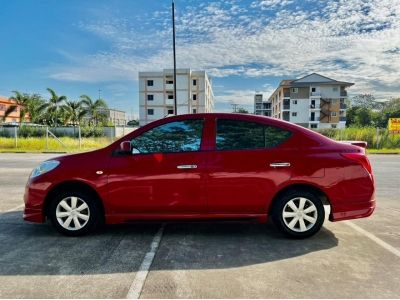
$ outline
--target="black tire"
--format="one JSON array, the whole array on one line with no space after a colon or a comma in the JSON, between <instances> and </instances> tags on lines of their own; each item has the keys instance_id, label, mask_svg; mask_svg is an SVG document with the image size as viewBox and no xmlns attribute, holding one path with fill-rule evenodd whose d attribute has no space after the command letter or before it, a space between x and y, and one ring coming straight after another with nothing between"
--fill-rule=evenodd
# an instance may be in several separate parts
<instances>
[{"instance_id":1,"label":"black tire","mask_svg":"<svg viewBox=\"0 0 400 300\"><path fill-rule=\"evenodd\" d=\"M317 233L322 226L325 219L325 210L322 201L312 193L304 190L290 190L281 196L280 198L275 200L272 210L272 220L275 226L286 236L291 238L302 239L310 237ZM302 200L304 204L303 208L299 214L295 216L283 217L283 213L288 214L293 214L298 213L290 207L289 203L300 207L300 197L307 200ZM302 212L308 208L313 209L312 204L316 209L308 214L307 215L308 219L316 219L315 224L306 220ZM297 221L293 218L299 218L303 220L302 222L303 228L300 228L300 220ZM290 224L293 228L288 227ZM294 223L291 224L292 220Z\"/></svg>"},{"instance_id":2,"label":"black tire","mask_svg":"<svg viewBox=\"0 0 400 300\"><path fill-rule=\"evenodd\" d=\"M97 200L93 194L83 191L64 191L55 196L51 201L48 211L48 216L56 230L62 234L68 236L81 236L92 232L101 224L102 216L102 211L100 206ZM60 224L61 221L65 221L69 217L57 218L57 208L59 213L64 213L59 209L63 209L60 204L63 200L70 204L71 204L72 198L73 197L77 198L77 203L76 208L86 202L87 207L81 211L83 215L88 215L87 221L79 218L79 222L82 222L82 228L77 227L69 229ZM73 218L71 222L71 227L75 226ZM59 223L59 218L61 220ZM66 210L63 212L67 212Z\"/></svg>"}]
</instances>

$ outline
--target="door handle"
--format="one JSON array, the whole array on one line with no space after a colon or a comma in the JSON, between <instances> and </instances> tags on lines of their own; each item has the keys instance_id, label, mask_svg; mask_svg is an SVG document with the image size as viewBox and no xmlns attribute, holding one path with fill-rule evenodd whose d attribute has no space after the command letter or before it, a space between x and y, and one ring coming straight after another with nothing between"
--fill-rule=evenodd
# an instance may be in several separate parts
<instances>
[{"instance_id":1,"label":"door handle","mask_svg":"<svg viewBox=\"0 0 400 300\"><path fill-rule=\"evenodd\" d=\"M279 162L275 163L271 163L270 166L271 167L277 168L290 167L291 164L288 162Z\"/></svg>"},{"instance_id":2,"label":"door handle","mask_svg":"<svg viewBox=\"0 0 400 300\"><path fill-rule=\"evenodd\" d=\"M179 165L178 164L177 169L197 169L197 165Z\"/></svg>"}]
</instances>

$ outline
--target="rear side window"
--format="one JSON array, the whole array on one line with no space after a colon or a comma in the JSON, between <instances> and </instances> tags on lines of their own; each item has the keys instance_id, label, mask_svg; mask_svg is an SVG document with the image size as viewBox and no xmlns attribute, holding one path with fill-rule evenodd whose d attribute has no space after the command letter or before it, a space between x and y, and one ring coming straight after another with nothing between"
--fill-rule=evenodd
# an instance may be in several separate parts
<instances>
[{"instance_id":1,"label":"rear side window","mask_svg":"<svg viewBox=\"0 0 400 300\"><path fill-rule=\"evenodd\" d=\"M287 140L291 136L291 132L277 127L262 124L254 122L243 121L224 119L218 119L217 123L216 146L217 150L230 150L253 149L272 148L277 146Z\"/></svg>"},{"instance_id":2,"label":"rear side window","mask_svg":"<svg viewBox=\"0 0 400 300\"><path fill-rule=\"evenodd\" d=\"M183 152L199 151L201 143L203 124L205 120L197 119L192 120L178 121L169 123L153 128L137 137L131 141L132 147L136 149L140 153L160 153Z\"/></svg>"}]
</instances>

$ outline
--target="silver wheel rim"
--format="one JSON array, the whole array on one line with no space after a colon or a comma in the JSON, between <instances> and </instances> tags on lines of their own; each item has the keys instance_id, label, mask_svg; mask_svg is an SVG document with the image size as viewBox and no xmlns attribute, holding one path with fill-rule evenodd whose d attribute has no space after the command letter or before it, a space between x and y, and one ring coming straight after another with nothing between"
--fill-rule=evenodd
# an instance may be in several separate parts
<instances>
[{"instance_id":1,"label":"silver wheel rim","mask_svg":"<svg viewBox=\"0 0 400 300\"><path fill-rule=\"evenodd\" d=\"M282 217L285 224L290 230L297 232L305 232L309 230L314 226L317 221L318 215L317 209L313 202L306 198L302 197L298 197L290 200L286 203L282 212Z\"/></svg>"},{"instance_id":2,"label":"silver wheel rim","mask_svg":"<svg viewBox=\"0 0 400 300\"><path fill-rule=\"evenodd\" d=\"M59 202L56 208L56 217L59 224L65 229L71 231L75 231L83 228L87 223L90 217L90 211L89 207L85 201L78 197L72 196L63 199Z\"/></svg>"}]
</instances>

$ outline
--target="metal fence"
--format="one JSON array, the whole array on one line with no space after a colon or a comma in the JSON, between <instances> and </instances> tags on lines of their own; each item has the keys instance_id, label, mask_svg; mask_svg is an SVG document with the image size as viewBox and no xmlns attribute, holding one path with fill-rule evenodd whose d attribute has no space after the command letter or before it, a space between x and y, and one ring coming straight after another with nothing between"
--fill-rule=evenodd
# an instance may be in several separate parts
<instances>
[{"instance_id":1,"label":"metal fence","mask_svg":"<svg viewBox=\"0 0 400 300\"><path fill-rule=\"evenodd\" d=\"M0 150L15 149L42 151L75 151L101 147L113 142L117 139L137 129L137 127L118 126L106 127L84 127L76 126L54 127L40 126L24 125L20 127L16 126L12 127L0 127Z\"/></svg>"}]
</instances>

